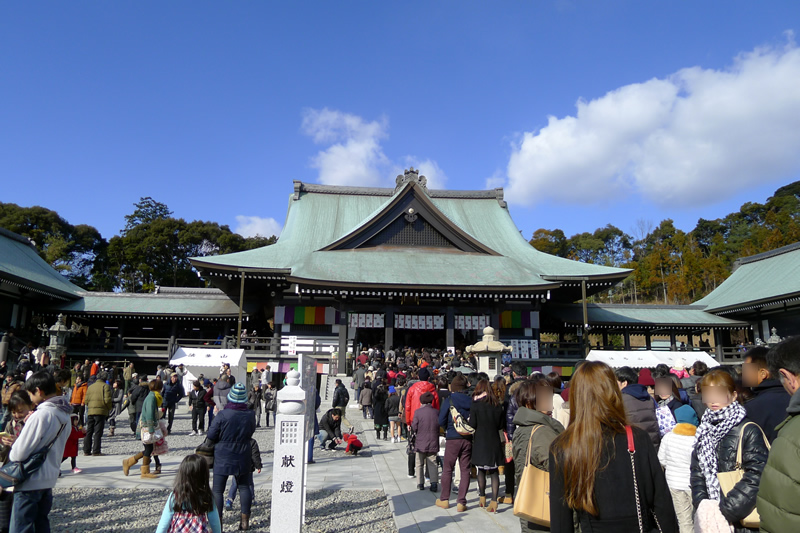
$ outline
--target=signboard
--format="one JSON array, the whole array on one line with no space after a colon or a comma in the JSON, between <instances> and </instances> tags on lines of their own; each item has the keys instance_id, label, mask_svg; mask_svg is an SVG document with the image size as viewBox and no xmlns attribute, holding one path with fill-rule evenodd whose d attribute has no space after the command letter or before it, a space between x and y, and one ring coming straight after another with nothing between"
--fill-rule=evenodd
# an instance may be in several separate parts
<instances>
[{"instance_id":1,"label":"signboard","mask_svg":"<svg viewBox=\"0 0 800 533\"><path fill-rule=\"evenodd\" d=\"M293 356L297 355L297 337L295 336L289 336L289 340L288 355Z\"/></svg>"},{"instance_id":2,"label":"signboard","mask_svg":"<svg viewBox=\"0 0 800 533\"><path fill-rule=\"evenodd\" d=\"M297 369L301 374L301 387L306 395L305 439L307 440L312 438L314 434L314 416L316 399L317 365L316 359L308 356L300 355L298 357Z\"/></svg>"}]
</instances>

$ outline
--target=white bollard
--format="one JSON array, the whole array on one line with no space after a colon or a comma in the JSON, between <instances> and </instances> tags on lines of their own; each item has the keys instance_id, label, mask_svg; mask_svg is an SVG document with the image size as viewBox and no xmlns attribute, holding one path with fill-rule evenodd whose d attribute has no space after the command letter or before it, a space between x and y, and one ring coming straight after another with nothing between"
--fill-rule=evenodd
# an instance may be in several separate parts
<instances>
[{"instance_id":1,"label":"white bollard","mask_svg":"<svg viewBox=\"0 0 800 533\"><path fill-rule=\"evenodd\" d=\"M278 392L279 405L277 411L275 436L271 508L271 530L283 533L300 533L304 519L305 489L304 479L305 467L305 444L309 437L305 433L307 411L305 403L307 395L300 386L300 372L292 371L287 374L285 387Z\"/></svg>"}]
</instances>

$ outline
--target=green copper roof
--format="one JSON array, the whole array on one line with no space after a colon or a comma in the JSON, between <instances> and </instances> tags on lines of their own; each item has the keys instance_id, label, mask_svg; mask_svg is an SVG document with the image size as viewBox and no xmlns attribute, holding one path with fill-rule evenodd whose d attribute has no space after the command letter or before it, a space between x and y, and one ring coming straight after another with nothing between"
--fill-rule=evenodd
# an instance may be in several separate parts
<instances>
[{"instance_id":1,"label":"green copper roof","mask_svg":"<svg viewBox=\"0 0 800 533\"><path fill-rule=\"evenodd\" d=\"M291 197L283 232L276 244L254 250L218 256L191 259L197 268L248 269L290 269L290 277L299 281L317 281L341 283L441 286L547 288L555 285L548 277L584 277L617 280L624 278L629 271L568 260L539 252L524 239L516 227L500 194L495 191L425 191L430 200L446 219L469 236L500 255L468 253L457 250L418 248L378 248L319 251L367 224L407 189L372 189L309 185L296 182L296 193Z\"/></svg>"},{"instance_id":2,"label":"green copper roof","mask_svg":"<svg viewBox=\"0 0 800 533\"><path fill-rule=\"evenodd\" d=\"M723 312L763 305L800 297L800 242L771 251L740 259L735 263L732 275L707 296L695 303L704 306L708 312Z\"/></svg>"},{"instance_id":3,"label":"green copper roof","mask_svg":"<svg viewBox=\"0 0 800 533\"><path fill-rule=\"evenodd\" d=\"M28 239L7 230L0 228L0 281L10 283L31 291L60 298L76 299L81 288L71 283L41 258Z\"/></svg>"},{"instance_id":4,"label":"green copper roof","mask_svg":"<svg viewBox=\"0 0 800 533\"><path fill-rule=\"evenodd\" d=\"M81 299L61 305L54 309L67 314L74 313L90 315L189 316L201 317L205 316L220 317L229 317L238 316L238 305L219 290L201 290L194 291L189 290L183 293L152 294L130 293L80 292Z\"/></svg>"},{"instance_id":5,"label":"green copper roof","mask_svg":"<svg viewBox=\"0 0 800 533\"><path fill-rule=\"evenodd\" d=\"M748 327L748 323L729 319L705 312L702 306L690 305L686 306L674 305L636 305L614 304L587 304L587 311L589 324L596 327L613 326L628 329L650 329L658 327L663 328L733 328ZM558 319L570 324L583 324L582 306L578 303L569 305L549 305L548 308Z\"/></svg>"}]
</instances>

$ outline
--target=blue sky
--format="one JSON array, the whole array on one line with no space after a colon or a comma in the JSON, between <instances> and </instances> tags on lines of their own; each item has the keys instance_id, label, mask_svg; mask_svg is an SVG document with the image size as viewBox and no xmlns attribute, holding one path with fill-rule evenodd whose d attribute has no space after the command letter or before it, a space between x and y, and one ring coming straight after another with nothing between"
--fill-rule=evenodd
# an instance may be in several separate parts
<instances>
[{"instance_id":1,"label":"blue sky","mask_svg":"<svg viewBox=\"0 0 800 533\"><path fill-rule=\"evenodd\" d=\"M0 201L53 208L73 224L94 224L107 239L119 231L139 196L153 196L184 218L218 221L244 233L279 231L295 179L311 182L392 185L397 172L411 164L421 167L433 184L461 190L504 185L512 214L526 238L537 228L561 228L570 234L613 223L630 233L638 220L672 219L689 231L700 217L722 217L748 200L762 202L779 186L800 179L800 56L793 33L800 28L800 3L789 1L764 4L752 2L636 2L632 1L422 2L41 2L0 3Z\"/></svg>"}]
</instances>

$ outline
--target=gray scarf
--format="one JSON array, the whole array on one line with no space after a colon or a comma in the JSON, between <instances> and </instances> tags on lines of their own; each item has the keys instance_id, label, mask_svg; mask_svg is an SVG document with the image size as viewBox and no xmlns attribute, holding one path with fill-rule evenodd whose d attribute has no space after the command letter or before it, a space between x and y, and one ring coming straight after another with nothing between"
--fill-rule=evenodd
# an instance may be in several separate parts
<instances>
[{"instance_id":1,"label":"gray scarf","mask_svg":"<svg viewBox=\"0 0 800 533\"><path fill-rule=\"evenodd\" d=\"M720 441L727 434L745 418L747 412L737 401L718 411L706 410L696 434L695 449L705 478L709 499L720 500L720 485L717 477L718 469L718 458L717 454Z\"/></svg>"}]
</instances>

